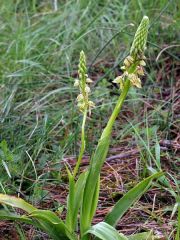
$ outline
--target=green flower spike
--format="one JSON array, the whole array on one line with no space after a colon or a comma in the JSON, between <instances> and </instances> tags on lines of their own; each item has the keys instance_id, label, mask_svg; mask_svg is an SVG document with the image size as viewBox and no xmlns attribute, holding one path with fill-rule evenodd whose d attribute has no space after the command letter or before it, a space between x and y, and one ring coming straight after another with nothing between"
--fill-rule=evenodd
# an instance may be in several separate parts
<instances>
[{"instance_id":1,"label":"green flower spike","mask_svg":"<svg viewBox=\"0 0 180 240\"><path fill-rule=\"evenodd\" d=\"M134 41L133 40L132 46L130 50L130 55L126 57L124 61L124 65L121 68L124 72L122 76L118 76L113 82L121 84L120 85L120 87L121 91L124 87L124 84L127 79L129 79L131 84L131 86L135 86L136 87L141 88L141 81L139 77L144 75L144 71L143 68L146 64L144 60L146 59L144 55L144 53L146 46L147 37L149 25L149 18L146 16L144 16L135 34Z\"/></svg>"},{"instance_id":2,"label":"green flower spike","mask_svg":"<svg viewBox=\"0 0 180 240\"><path fill-rule=\"evenodd\" d=\"M86 63L86 57L83 51L81 51L80 54L79 64L78 67L79 67L78 71L79 79L75 79L74 87L79 87L80 93L77 97L78 105L79 108L81 112L89 111L89 113L91 113L91 109L94 107L94 103L91 101L89 101L89 99L90 87L87 85L93 81L89 78L88 79Z\"/></svg>"},{"instance_id":3,"label":"green flower spike","mask_svg":"<svg viewBox=\"0 0 180 240\"><path fill-rule=\"evenodd\" d=\"M86 61L86 57L83 51L81 51L80 54L78 69L78 71L79 79L75 79L74 87L79 87L80 92L78 96L77 97L78 106L80 111L82 112L83 116L82 124L81 129L81 146L78 158L76 165L74 169L73 175L75 179L75 177L79 170L79 166L80 166L85 149L86 144L85 139L85 126L86 122L87 114L91 115L91 109L95 106L93 102L89 100L90 89L89 84L92 83L92 80L88 77L87 72Z\"/></svg>"},{"instance_id":4,"label":"green flower spike","mask_svg":"<svg viewBox=\"0 0 180 240\"><path fill-rule=\"evenodd\" d=\"M86 63L86 57L83 51L80 52L79 67L78 72L80 80L82 84L85 84L86 76L87 72Z\"/></svg>"},{"instance_id":5,"label":"green flower spike","mask_svg":"<svg viewBox=\"0 0 180 240\"><path fill-rule=\"evenodd\" d=\"M138 59L138 57L143 55L144 51L145 51L147 38L149 23L149 18L146 16L144 16L135 34L134 41L133 40L132 46L130 50L130 54L134 59Z\"/></svg>"}]
</instances>

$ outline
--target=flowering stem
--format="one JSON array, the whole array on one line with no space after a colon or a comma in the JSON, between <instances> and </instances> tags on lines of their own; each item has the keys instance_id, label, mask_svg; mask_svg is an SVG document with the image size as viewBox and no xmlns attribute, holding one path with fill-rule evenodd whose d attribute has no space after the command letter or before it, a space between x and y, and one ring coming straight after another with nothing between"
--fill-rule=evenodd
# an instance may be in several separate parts
<instances>
[{"instance_id":1,"label":"flowering stem","mask_svg":"<svg viewBox=\"0 0 180 240\"><path fill-rule=\"evenodd\" d=\"M77 162L75 167L74 170L73 174L74 178L75 178L78 172L80 164L81 164L82 159L85 149L85 124L87 116L87 108L86 108L83 115L83 120L81 130L81 146Z\"/></svg>"},{"instance_id":2,"label":"flowering stem","mask_svg":"<svg viewBox=\"0 0 180 240\"><path fill-rule=\"evenodd\" d=\"M101 138L102 138L110 134L111 134L112 128L116 118L117 118L118 115L120 111L124 101L126 97L130 87L130 81L128 78L124 84L124 87L119 98L114 110L108 122L106 127L103 132Z\"/></svg>"}]
</instances>

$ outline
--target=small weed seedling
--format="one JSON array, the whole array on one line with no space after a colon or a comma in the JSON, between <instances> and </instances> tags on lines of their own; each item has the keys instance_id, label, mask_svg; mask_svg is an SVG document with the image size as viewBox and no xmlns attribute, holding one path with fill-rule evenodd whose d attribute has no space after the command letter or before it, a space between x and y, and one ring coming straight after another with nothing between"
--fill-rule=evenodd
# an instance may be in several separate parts
<instances>
[{"instance_id":1,"label":"small weed seedling","mask_svg":"<svg viewBox=\"0 0 180 240\"><path fill-rule=\"evenodd\" d=\"M116 231L115 227L119 220L124 214L150 187L153 180L158 178L163 174L160 171L144 179L128 192L118 201L105 218L104 221L92 226L92 220L95 214L98 202L100 185L100 172L107 155L111 138L112 129L115 121L121 109L130 88L135 87L141 88L141 81L140 77L144 74L143 67L146 66L144 52L145 50L149 24L148 16L144 16L136 32L129 56L127 56L122 67L123 72L122 76L117 77L114 82L119 84L121 92L113 111L106 126L103 131L89 165L88 169L79 174L79 169L85 148L85 126L87 115L94 106L93 102L89 100L90 86L91 81L88 77L87 72L85 55L83 51L80 53L79 70L79 79L75 81L75 86L79 87L80 93L77 98L79 110L83 115L81 138L81 146L76 166L72 172L66 167L69 180L69 194L67 200L67 210L65 222L60 217L54 212L47 210L40 210L21 199L16 197L0 194L0 203L4 206L4 210L0 210L0 219L19 221L27 224L31 224L45 232L54 240L78 240L103 239L103 240L154 239L151 233L143 233L128 237ZM6 205L24 210L27 214L23 215L19 215L14 211L10 211Z\"/></svg>"}]
</instances>

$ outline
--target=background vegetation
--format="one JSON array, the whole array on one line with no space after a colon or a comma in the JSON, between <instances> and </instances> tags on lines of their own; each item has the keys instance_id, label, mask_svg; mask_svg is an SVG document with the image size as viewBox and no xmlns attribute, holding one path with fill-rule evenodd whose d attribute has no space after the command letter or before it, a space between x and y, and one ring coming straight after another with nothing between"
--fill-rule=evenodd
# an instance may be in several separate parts
<instances>
[{"instance_id":1,"label":"background vegetation","mask_svg":"<svg viewBox=\"0 0 180 240\"><path fill-rule=\"evenodd\" d=\"M150 1L143 0L123 1L116 0L110 1L106 0L96 1L76 0L69 1L8 0L0 2L0 160L1 164L0 173L0 184L1 192L20 196L37 205L42 205L63 211L63 199L67 192L67 177L63 167L64 161L74 166L79 147L79 136L81 124L81 116L76 107L76 90L73 86L77 71L79 52L83 49L87 56L90 77L94 80L92 92L92 98L96 106L88 120L87 149L83 164L87 164L87 156L91 154L101 132L104 126L117 98L118 88L112 81L120 72L119 66L127 54L136 29L143 15L149 16L150 22L148 49L146 53L147 60L146 75L143 80L143 90L132 89L123 111L123 117L116 122L111 148L101 181L102 191L101 203L95 221L99 221L102 213L128 189L137 181L147 175L148 169L143 166L154 167L154 160L160 162L169 177L172 189L166 186L166 191L161 186L157 186L145 196L136 208L131 210L132 214L130 222L135 218L138 223L147 221L147 229L153 228L168 239L173 239L173 234L176 216L177 200L179 180L178 175L180 163L178 156L178 152L180 148L178 96L179 90L179 29L180 5L179 1L156 0ZM141 231L140 225L129 226L127 215L124 220L125 226L120 222L119 228L126 232ZM172 196L173 190L176 195ZM58 181L62 183L61 188Z\"/></svg>"}]
</instances>

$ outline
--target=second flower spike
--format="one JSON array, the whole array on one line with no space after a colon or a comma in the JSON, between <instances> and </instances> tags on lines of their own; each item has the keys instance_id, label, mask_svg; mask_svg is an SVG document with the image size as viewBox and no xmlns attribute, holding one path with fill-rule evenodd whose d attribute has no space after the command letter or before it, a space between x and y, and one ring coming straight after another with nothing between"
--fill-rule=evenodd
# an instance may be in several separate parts
<instances>
[{"instance_id":1,"label":"second flower spike","mask_svg":"<svg viewBox=\"0 0 180 240\"><path fill-rule=\"evenodd\" d=\"M91 113L91 109L95 106L93 102L91 101L89 101L90 88L88 84L92 82L92 81L88 76L87 74L86 59L85 55L83 51L80 52L79 66L78 73L79 77L80 78L75 80L74 86L79 87L80 93L77 97L78 105L80 111L82 112L89 111L89 113Z\"/></svg>"}]
</instances>

